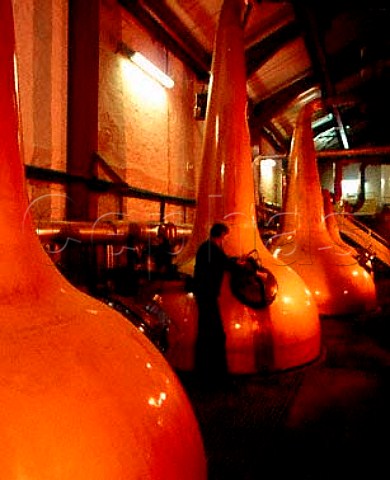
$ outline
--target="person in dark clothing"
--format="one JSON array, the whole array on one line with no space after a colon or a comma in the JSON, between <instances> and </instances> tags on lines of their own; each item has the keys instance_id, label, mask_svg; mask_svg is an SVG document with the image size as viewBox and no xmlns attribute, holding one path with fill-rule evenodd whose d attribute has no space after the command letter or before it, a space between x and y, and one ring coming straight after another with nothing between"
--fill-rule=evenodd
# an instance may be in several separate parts
<instances>
[{"instance_id":1,"label":"person in dark clothing","mask_svg":"<svg viewBox=\"0 0 390 480\"><path fill-rule=\"evenodd\" d=\"M171 272L172 262L172 258L171 247L169 239L163 233L159 232L157 236L157 244L154 250L154 254L157 274L160 276L168 276Z\"/></svg>"},{"instance_id":2,"label":"person in dark clothing","mask_svg":"<svg viewBox=\"0 0 390 480\"><path fill-rule=\"evenodd\" d=\"M227 380L228 373L225 344L226 338L220 313L218 302L222 282L225 271L229 268L229 258L223 250L223 240L229 232L228 226L222 223L216 223L211 227L209 239L202 243L198 249L195 260L194 279L194 291L198 309L198 333L195 348L195 370L202 381L211 386L223 384Z\"/></svg>"}]
</instances>

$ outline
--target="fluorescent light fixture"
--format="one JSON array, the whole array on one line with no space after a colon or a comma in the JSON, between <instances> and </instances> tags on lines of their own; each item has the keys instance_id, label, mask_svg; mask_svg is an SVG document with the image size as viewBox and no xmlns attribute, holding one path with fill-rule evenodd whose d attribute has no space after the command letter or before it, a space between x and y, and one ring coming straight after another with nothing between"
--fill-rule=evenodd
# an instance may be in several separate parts
<instances>
[{"instance_id":1,"label":"fluorescent light fixture","mask_svg":"<svg viewBox=\"0 0 390 480\"><path fill-rule=\"evenodd\" d=\"M136 65L145 73L165 87L171 89L174 85L174 81L167 75L163 72L150 61L140 53L132 50L127 47L123 42L119 46L119 50L123 53Z\"/></svg>"},{"instance_id":2,"label":"fluorescent light fixture","mask_svg":"<svg viewBox=\"0 0 390 480\"><path fill-rule=\"evenodd\" d=\"M151 62L147 59L139 52L135 52L130 58L134 63L146 73L163 85L164 87L168 88L172 88L174 85L174 81L167 75L158 68Z\"/></svg>"},{"instance_id":3,"label":"fluorescent light fixture","mask_svg":"<svg viewBox=\"0 0 390 480\"><path fill-rule=\"evenodd\" d=\"M316 120L312 122L312 128L316 128L321 126L327 123L330 123L333 119L333 114L331 113L329 113Z\"/></svg>"}]
</instances>

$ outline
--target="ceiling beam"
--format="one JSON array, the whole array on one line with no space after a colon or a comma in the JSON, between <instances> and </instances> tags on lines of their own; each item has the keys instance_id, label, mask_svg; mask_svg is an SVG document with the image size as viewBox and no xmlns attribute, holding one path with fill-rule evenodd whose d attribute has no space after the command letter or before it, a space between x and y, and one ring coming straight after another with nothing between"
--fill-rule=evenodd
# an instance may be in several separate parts
<instances>
[{"instance_id":1,"label":"ceiling beam","mask_svg":"<svg viewBox=\"0 0 390 480\"><path fill-rule=\"evenodd\" d=\"M268 139L274 147L276 152L286 154L289 150L290 144L277 128L271 123L273 122L269 122L261 128L261 135Z\"/></svg>"},{"instance_id":2,"label":"ceiling beam","mask_svg":"<svg viewBox=\"0 0 390 480\"><path fill-rule=\"evenodd\" d=\"M320 83L323 96L324 99L335 96L336 89L332 81L327 64L327 60L324 48L319 33L320 29L312 6L309 6L309 1L293 0L293 5L296 16L302 23L305 45L311 59L314 71ZM344 148L348 148L348 140L346 130L342 121L340 113L336 106L331 106L337 134L340 143Z\"/></svg>"},{"instance_id":3,"label":"ceiling beam","mask_svg":"<svg viewBox=\"0 0 390 480\"><path fill-rule=\"evenodd\" d=\"M198 79L203 81L208 80L210 71L212 58L210 54L204 49L167 5L164 0L157 1L139 0L119 0L120 4L154 35L156 39L162 43L165 47L192 69Z\"/></svg>"},{"instance_id":4,"label":"ceiling beam","mask_svg":"<svg viewBox=\"0 0 390 480\"><path fill-rule=\"evenodd\" d=\"M292 22L275 31L275 32L248 48L245 53L246 57L246 62L247 76L248 78L262 66L275 54L283 48L283 46L292 41L302 34L300 26L297 22Z\"/></svg>"},{"instance_id":5,"label":"ceiling beam","mask_svg":"<svg viewBox=\"0 0 390 480\"><path fill-rule=\"evenodd\" d=\"M256 140L259 136L263 136L269 139L272 137L273 143L272 144L277 152L284 153L288 150L290 143L290 138L285 137L279 132L278 136L270 135L269 130L267 127L272 119L285 110L288 104L295 100L299 94L310 89L314 86L314 79L311 77L304 77L289 85L261 102L259 102L251 107L250 113L248 121L252 142L256 142Z\"/></svg>"},{"instance_id":6,"label":"ceiling beam","mask_svg":"<svg viewBox=\"0 0 390 480\"><path fill-rule=\"evenodd\" d=\"M255 104L252 109L252 120L257 123L265 124L269 120L277 115L286 109L287 105L297 98L297 96L310 89L316 86L316 79L312 76L309 75L292 82L284 88L274 93L264 100Z\"/></svg>"}]
</instances>

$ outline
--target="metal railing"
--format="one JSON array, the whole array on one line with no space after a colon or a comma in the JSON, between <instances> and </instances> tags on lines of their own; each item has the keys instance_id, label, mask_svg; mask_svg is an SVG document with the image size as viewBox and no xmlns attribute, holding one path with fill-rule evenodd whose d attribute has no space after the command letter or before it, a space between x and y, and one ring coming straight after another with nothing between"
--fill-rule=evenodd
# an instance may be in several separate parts
<instances>
[{"instance_id":1,"label":"metal railing","mask_svg":"<svg viewBox=\"0 0 390 480\"><path fill-rule=\"evenodd\" d=\"M109 193L116 195L121 198L126 197L142 199L149 201L158 202L160 205L160 221L162 224L165 220L165 210L167 204L193 208L197 205L195 199L159 193L131 186L126 182L121 179L100 155L95 154L94 160L100 164L104 169L105 173L111 171L110 178L114 177L114 181L103 180L96 177L87 178L83 176L70 174L65 172L31 165L25 165L25 170L26 178L54 184L68 185L74 183L82 183L92 192L100 194ZM184 224L186 221L186 212L184 212Z\"/></svg>"}]
</instances>

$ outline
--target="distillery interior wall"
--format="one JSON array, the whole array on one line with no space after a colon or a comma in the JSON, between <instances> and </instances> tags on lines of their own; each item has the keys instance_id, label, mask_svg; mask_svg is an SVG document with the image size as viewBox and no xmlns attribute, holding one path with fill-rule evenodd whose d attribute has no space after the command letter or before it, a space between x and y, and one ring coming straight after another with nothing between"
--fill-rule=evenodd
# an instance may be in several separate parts
<instances>
[{"instance_id":1,"label":"distillery interior wall","mask_svg":"<svg viewBox=\"0 0 390 480\"><path fill-rule=\"evenodd\" d=\"M162 194L195 199L203 130L203 122L195 120L193 113L195 94L201 87L195 75L148 32L115 1L99 2L98 113L97 151L90 154L97 153L122 180L133 187ZM23 154L25 164L63 172L67 172L67 144L69 109L69 64L73 53L69 46L69 9L68 0L54 0L47 2L36 0L14 0L16 31L18 82ZM30 200L35 218L54 220L66 219L66 197L68 193L63 184L28 180ZM175 80L175 87L169 91L155 83L143 73L127 58L117 51L120 41L140 51ZM125 198L121 206L121 213L133 221L158 221L160 212L158 203L136 198ZM97 216L118 210L118 197L101 193L98 197ZM183 207L167 204L165 212L166 220L177 223L183 222ZM95 173L101 178L109 180L105 171L97 169ZM80 41L89 41L87 30ZM186 221L192 220L187 210Z\"/></svg>"}]
</instances>

